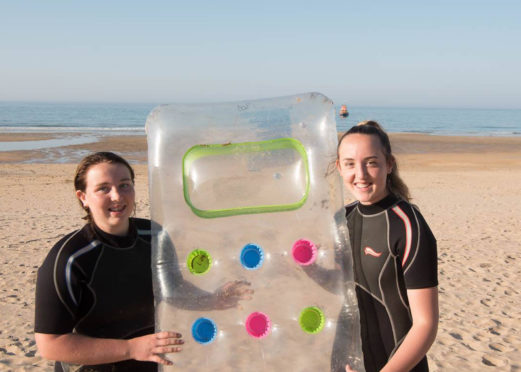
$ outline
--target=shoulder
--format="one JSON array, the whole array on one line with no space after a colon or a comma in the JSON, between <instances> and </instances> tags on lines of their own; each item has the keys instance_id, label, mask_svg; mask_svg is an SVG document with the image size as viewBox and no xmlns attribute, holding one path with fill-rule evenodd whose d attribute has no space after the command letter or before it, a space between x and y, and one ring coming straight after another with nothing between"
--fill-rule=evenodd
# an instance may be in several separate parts
<instances>
[{"instance_id":1,"label":"shoulder","mask_svg":"<svg viewBox=\"0 0 521 372\"><path fill-rule=\"evenodd\" d=\"M415 204L402 200L398 201L392 209L397 215L403 219L409 219L412 225L416 225L420 228L428 228L428 224L421 213L419 207Z\"/></svg>"},{"instance_id":2,"label":"shoulder","mask_svg":"<svg viewBox=\"0 0 521 372\"><path fill-rule=\"evenodd\" d=\"M132 224L133 222L136 227L136 228L141 229L150 230L151 228L151 220L142 218L131 218Z\"/></svg>"},{"instance_id":3,"label":"shoulder","mask_svg":"<svg viewBox=\"0 0 521 372\"><path fill-rule=\"evenodd\" d=\"M54 264L60 258L73 256L96 240L90 231L88 225L83 226L85 227L67 234L54 245L49 252L43 264Z\"/></svg>"},{"instance_id":4,"label":"shoulder","mask_svg":"<svg viewBox=\"0 0 521 372\"><path fill-rule=\"evenodd\" d=\"M405 243L401 252L403 270L407 289L415 289L432 287L437 286L437 244L436 239L417 206L402 200L396 207L400 209L395 210L402 221L405 228Z\"/></svg>"},{"instance_id":5,"label":"shoulder","mask_svg":"<svg viewBox=\"0 0 521 372\"><path fill-rule=\"evenodd\" d=\"M75 286L80 277L83 277L93 265L99 257L102 245L93 235L89 225L85 225L82 229L77 230L66 235L55 244L49 252L43 263L38 270L37 281L37 297L40 297L40 302L51 301L50 296L57 296L72 315L76 301Z\"/></svg>"},{"instance_id":6,"label":"shoulder","mask_svg":"<svg viewBox=\"0 0 521 372\"><path fill-rule=\"evenodd\" d=\"M394 206L396 206L408 211L416 213L419 213L420 209L418 205L407 201L402 199L398 199Z\"/></svg>"},{"instance_id":7,"label":"shoulder","mask_svg":"<svg viewBox=\"0 0 521 372\"><path fill-rule=\"evenodd\" d=\"M404 251L406 254L415 250L436 249L436 240L430 228L420 212L417 206L405 201L401 200L390 208L389 218L391 235L394 235L398 239L405 239L405 244Z\"/></svg>"},{"instance_id":8,"label":"shoulder","mask_svg":"<svg viewBox=\"0 0 521 372\"><path fill-rule=\"evenodd\" d=\"M400 200L388 209L388 218L391 236L391 241L395 242L405 242L403 247L400 245L406 253L423 245L435 246L436 242L435 238L427 223L419 211L417 206L403 200Z\"/></svg>"},{"instance_id":9,"label":"shoulder","mask_svg":"<svg viewBox=\"0 0 521 372\"><path fill-rule=\"evenodd\" d=\"M388 209L391 212L396 215L405 222L410 221L411 223L418 219L416 216L419 212L416 206L404 200L400 199Z\"/></svg>"},{"instance_id":10,"label":"shoulder","mask_svg":"<svg viewBox=\"0 0 521 372\"><path fill-rule=\"evenodd\" d=\"M346 217L347 217L355 210L357 205L358 205L358 201L355 201L349 204L345 205Z\"/></svg>"},{"instance_id":11,"label":"shoulder","mask_svg":"<svg viewBox=\"0 0 521 372\"><path fill-rule=\"evenodd\" d=\"M149 240L152 233L152 231L151 220L147 219L139 218L131 218L131 222L135 227L137 231L138 236L145 239L145 240Z\"/></svg>"},{"instance_id":12,"label":"shoulder","mask_svg":"<svg viewBox=\"0 0 521 372\"><path fill-rule=\"evenodd\" d=\"M80 229L72 232L66 235L53 246L38 271L38 275L52 275L55 281L59 281L65 277L71 277L78 267L83 272L85 268L97 260L102 250L103 245L92 232L92 228L87 224Z\"/></svg>"}]
</instances>

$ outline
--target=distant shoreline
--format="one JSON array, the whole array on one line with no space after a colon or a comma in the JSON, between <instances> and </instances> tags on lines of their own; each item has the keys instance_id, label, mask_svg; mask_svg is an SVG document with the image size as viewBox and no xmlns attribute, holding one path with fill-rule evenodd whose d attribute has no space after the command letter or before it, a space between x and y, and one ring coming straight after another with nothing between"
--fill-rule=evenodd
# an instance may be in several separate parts
<instances>
[{"instance_id":1,"label":"distant shoreline","mask_svg":"<svg viewBox=\"0 0 521 372\"><path fill-rule=\"evenodd\" d=\"M0 151L0 163L38 163L43 164L76 163L86 154L97 151L113 151L119 153L134 163L146 164L148 148L145 135L132 134L122 135L96 135L88 137L86 141L71 144L72 139L80 137L77 133L53 133L0 133L0 148L4 151ZM482 163L491 162L486 159L495 154L494 158L503 156L507 165L510 158L521 159L521 137L446 136L410 133L390 133L394 153L399 157L400 163L429 154L438 157L443 155L462 156L475 156L480 157ZM52 141L53 146L41 148L25 148L21 150L5 151L14 145L21 144L42 144L42 141ZM497 166L503 163L498 161ZM486 158L482 154L487 154Z\"/></svg>"},{"instance_id":2,"label":"distant shoreline","mask_svg":"<svg viewBox=\"0 0 521 372\"><path fill-rule=\"evenodd\" d=\"M158 103L134 103L42 102L0 102L0 135L4 133L72 133L98 135L144 135L147 118ZM344 131L362 120L378 120L387 131L394 133L410 133L449 136L509 136L521 136L521 109L508 109L419 107L355 106L347 102L339 102L332 107L338 131ZM346 104L349 115L346 119L338 116L340 104ZM211 112L212 106L224 103L209 102L203 107ZM276 111L272 113L276 118L280 113L281 119L289 113L283 110L284 113ZM260 126L269 126L269 123L264 123ZM232 102L227 102L233 106Z\"/></svg>"}]
</instances>

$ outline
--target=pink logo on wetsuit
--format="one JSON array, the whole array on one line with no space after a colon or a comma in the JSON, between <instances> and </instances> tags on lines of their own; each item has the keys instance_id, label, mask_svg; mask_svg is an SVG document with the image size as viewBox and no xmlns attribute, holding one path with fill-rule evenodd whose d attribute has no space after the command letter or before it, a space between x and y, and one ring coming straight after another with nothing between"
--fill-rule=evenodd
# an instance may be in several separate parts
<instances>
[{"instance_id":1,"label":"pink logo on wetsuit","mask_svg":"<svg viewBox=\"0 0 521 372\"><path fill-rule=\"evenodd\" d=\"M370 255L374 257L380 257L382 254L382 252L377 252L370 247L369 248L368 246L364 248L364 254L366 255Z\"/></svg>"}]
</instances>

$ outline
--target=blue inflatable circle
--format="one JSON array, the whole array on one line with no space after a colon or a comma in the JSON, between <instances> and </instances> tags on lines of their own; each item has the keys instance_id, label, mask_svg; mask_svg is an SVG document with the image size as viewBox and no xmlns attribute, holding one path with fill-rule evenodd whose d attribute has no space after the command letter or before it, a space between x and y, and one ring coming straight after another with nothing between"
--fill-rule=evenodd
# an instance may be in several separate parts
<instances>
[{"instance_id":1,"label":"blue inflatable circle","mask_svg":"<svg viewBox=\"0 0 521 372\"><path fill-rule=\"evenodd\" d=\"M259 268L262 266L264 259L264 255L263 251L261 247L255 244L250 243L243 247L240 257L241 264L248 270L254 270Z\"/></svg>"},{"instance_id":2,"label":"blue inflatable circle","mask_svg":"<svg viewBox=\"0 0 521 372\"><path fill-rule=\"evenodd\" d=\"M193 324L192 329L192 335L195 340L196 341L201 344L206 344L210 343L215 339L217 332L217 327L214 321L208 318L198 318Z\"/></svg>"}]
</instances>

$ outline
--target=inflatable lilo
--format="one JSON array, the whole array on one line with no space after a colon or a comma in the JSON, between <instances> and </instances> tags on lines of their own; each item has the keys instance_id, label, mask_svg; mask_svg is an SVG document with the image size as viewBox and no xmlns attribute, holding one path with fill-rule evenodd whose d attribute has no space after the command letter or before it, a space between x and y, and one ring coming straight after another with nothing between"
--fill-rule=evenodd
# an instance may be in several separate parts
<instances>
[{"instance_id":1,"label":"inflatable lilo","mask_svg":"<svg viewBox=\"0 0 521 372\"><path fill-rule=\"evenodd\" d=\"M343 370L347 361L358 370L363 371L358 312L354 287L351 256L344 213L341 182L337 172L331 172L329 168L336 155L337 136L332 102L320 93L311 93L282 98L207 105L164 105L153 110L147 120L151 217L156 224L153 239L153 266L157 324L159 330L174 329L182 333L186 342L181 353L174 355L174 365L164 370L209 371L235 370L240 371L316 371ZM226 301L227 290L246 282L251 283L252 297L232 306Z\"/></svg>"}]
</instances>

